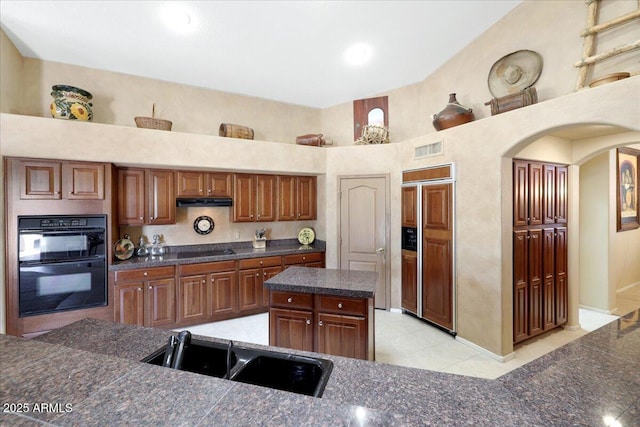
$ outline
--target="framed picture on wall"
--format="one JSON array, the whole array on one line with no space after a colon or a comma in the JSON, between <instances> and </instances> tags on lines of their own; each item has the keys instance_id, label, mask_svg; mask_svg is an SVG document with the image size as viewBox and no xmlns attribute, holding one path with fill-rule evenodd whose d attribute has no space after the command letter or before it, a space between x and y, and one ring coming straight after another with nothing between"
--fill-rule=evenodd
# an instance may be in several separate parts
<instances>
[{"instance_id":1,"label":"framed picture on wall","mask_svg":"<svg viewBox=\"0 0 640 427\"><path fill-rule=\"evenodd\" d=\"M639 203L640 189L638 184L640 179L640 172L638 167L640 163L640 150L625 148L617 148L617 155L617 231L623 231L640 228Z\"/></svg>"}]
</instances>

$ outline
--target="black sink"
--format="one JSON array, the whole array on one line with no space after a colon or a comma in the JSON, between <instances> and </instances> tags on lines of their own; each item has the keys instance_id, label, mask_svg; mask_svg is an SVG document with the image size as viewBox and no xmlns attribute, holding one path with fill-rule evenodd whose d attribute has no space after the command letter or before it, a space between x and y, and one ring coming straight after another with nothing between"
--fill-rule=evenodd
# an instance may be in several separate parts
<instances>
[{"instance_id":1,"label":"black sink","mask_svg":"<svg viewBox=\"0 0 640 427\"><path fill-rule=\"evenodd\" d=\"M261 386L317 397L321 397L325 388L334 364L329 360L260 349L255 349L239 346L192 339L189 345L185 347L180 370ZM147 363L162 366L167 346L163 346L142 360Z\"/></svg>"},{"instance_id":2,"label":"black sink","mask_svg":"<svg viewBox=\"0 0 640 427\"><path fill-rule=\"evenodd\" d=\"M312 396L321 397L334 364L328 360L268 351L255 351L252 357L236 373L231 376L231 380Z\"/></svg>"},{"instance_id":3,"label":"black sink","mask_svg":"<svg viewBox=\"0 0 640 427\"><path fill-rule=\"evenodd\" d=\"M236 252L232 249L228 248L226 249L218 249L206 251L197 251L177 252L177 259L193 258L213 256L230 255L234 255Z\"/></svg>"},{"instance_id":4,"label":"black sink","mask_svg":"<svg viewBox=\"0 0 640 427\"><path fill-rule=\"evenodd\" d=\"M220 378L226 377L227 371L227 345L198 340L193 340L184 353L181 369L187 371ZM162 347L143 359L142 362L162 366L165 353L166 347ZM231 356L231 364L234 365L238 362L235 355L232 351Z\"/></svg>"}]
</instances>

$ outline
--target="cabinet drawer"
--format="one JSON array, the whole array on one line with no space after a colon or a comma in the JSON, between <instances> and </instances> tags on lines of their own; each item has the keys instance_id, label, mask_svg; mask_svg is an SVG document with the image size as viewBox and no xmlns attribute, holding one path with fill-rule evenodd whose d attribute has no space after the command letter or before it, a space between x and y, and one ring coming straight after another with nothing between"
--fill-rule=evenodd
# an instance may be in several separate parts
<instances>
[{"instance_id":1,"label":"cabinet drawer","mask_svg":"<svg viewBox=\"0 0 640 427\"><path fill-rule=\"evenodd\" d=\"M276 306L288 308L304 308L313 309L313 294L305 294L293 292L288 292L272 291L270 299L271 299L271 306Z\"/></svg>"},{"instance_id":2,"label":"cabinet drawer","mask_svg":"<svg viewBox=\"0 0 640 427\"><path fill-rule=\"evenodd\" d=\"M229 261L224 261L205 263L179 265L179 276L190 275L205 274L210 273L228 271L234 271L236 267L236 261L231 260Z\"/></svg>"},{"instance_id":3,"label":"cabinet drawer","mask_svg":"<svg viewBox=\"0 0 640 427\"><path fill-rule=\"evenodd\" d=\"M281 265L283 259L279 256L272 257L256 258L239 260L239 269L247 269L263 267L268 267Z\"/></svg>"},{"instance_id":4,"label":"cabinet drawer","mask_svg":"<svg viewBox=\"0 0 640 427\"><path fill-rule=\"evenodd\" d=\"M284 261L285 265L296 264L304 264L306 263L322 261L322 253L306 253L304 254L300 254L288 255L284 257Z\"/></svg>"},{"instance_id":5,"label":"cabinet drawer","mask_svg":"<svg viewBox=\"0 0 640 427\"><path fill-rule=\"evenodd\" d=\"M367 299L332 296L328 296L318 295L318 311L323 312L329 312L341 314L348 314L365 316L367 313Z\"/></svg>"},{"instance_id":6,"label":"cabinet drawer","mask_svg":"<svg viewBox=\"0 0 640 427\"><path fill-rule=\"evenodd\" d=\"M175 266L167 266L165 267L156 267L144 269L124 270L115 272L115 278L116 282L125 281L135 281L175 276Z\"/></svg>"}]
</instances>

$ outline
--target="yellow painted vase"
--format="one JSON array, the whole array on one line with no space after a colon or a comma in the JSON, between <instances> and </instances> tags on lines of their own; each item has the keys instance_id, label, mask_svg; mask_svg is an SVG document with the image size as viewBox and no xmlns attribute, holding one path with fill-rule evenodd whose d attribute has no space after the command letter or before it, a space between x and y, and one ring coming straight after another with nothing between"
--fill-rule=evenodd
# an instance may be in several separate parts
<instances>
[{"instance_id":1,"label":"yellow painted vase","mask_svg":"<svg viewBox=\"0 0 640 427\"><path fill-rule=\"evenodd\" d=\"M72 120L89 121L93 119L92 105L89 101L92 97L91 93L76 87L65 85L53 85L51 95L54 99L50 105L50 110L53 118Z\"/></svg>"}]
</instances>

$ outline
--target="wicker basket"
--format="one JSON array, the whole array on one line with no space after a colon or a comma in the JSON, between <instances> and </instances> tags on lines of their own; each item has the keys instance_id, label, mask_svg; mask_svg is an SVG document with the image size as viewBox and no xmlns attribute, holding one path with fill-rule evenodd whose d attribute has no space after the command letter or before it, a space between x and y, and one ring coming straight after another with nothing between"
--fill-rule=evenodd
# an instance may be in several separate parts
<instances>
[{"instance_id":1,"label":"wicker basket","mask_svg":"<svg viewBox=\"0 0 640 427\"><path fill-rule=\"evenodd\" d=\"M142 128L162 130L170 131L172 126L172 122L168 120L154 118L148 117L135 117L134 119L136 124L138 128Z\"/></svg>"}]
</instances>

